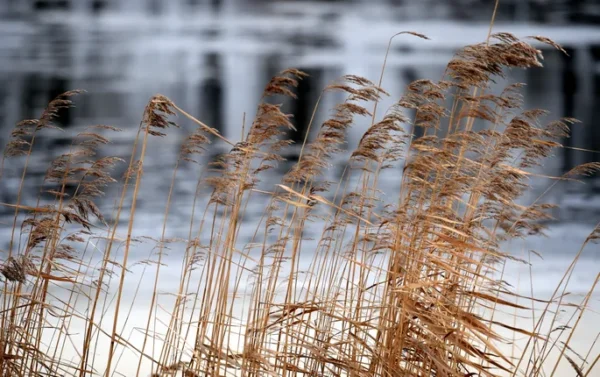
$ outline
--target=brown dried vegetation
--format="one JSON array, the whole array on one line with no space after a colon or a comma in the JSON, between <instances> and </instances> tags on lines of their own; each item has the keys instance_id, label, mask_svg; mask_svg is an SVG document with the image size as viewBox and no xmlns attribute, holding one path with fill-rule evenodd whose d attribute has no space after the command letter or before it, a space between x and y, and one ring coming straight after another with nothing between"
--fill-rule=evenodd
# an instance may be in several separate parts
<instances>
[{"instance_id":1,"label":"brown dried vegetation","mask_svg":"<svg viewBox=\"0 0 600 377\"><path fill-rule=\"evenodd\" d=\"M282 160L281 151L291 143L282 137L294 126L291 117L265 99L277 95L294 97L294 89L305 73L287 69L269 82L247 135L236 144L182 110L164 96L154 96L146 108L123 181L112 179L111 168L122 159L96 156L97 149L110 141L105 133L119 130L104 126L91 128L75 137L69 152L57 157L48 169L42 190L54 197L52 204L23 205L20 194L15 204L1 203L14 211L11 241L1 257L0 334L0 376L113 375L123 350L131 350L137 376L146 365L154 376L482 376L541 376L549 353L559 348L560 359L572 366L573 375L590 376L598 358L586 364L569 352L569 338L562 346L538 326L550 312L550 304L563 303L557 290L532 330L494 320L497 307L528 310L495 272L515 257L501 248L502 242L542 232L552 206L535 202L529 207L518 203L534 167L559 147L575 119L564 119L544 124L542 110L521 110L520 84L507 87L500 95L491 94L489 84L504 77L506 69L540 67L541 51L508 33L492 34L490 42L466 47L448 64L444 81L419 80L409 85L406 92L380 121L375 119L376 107L386 90L365 78L349 75L324 89L323 95L336 90L347 97L319 127L315 138L303 145L299 160L270 192L258 189L261 175ZM132 235L149 137L164 137L176 113L189 118L199 126L183 143L168 192L160 239L144 239ZM198 156L213 138L229 144L232 150L211 166L219 173L199 178L187 240L167 239L171 201L180 164L202 161ZM125 277L131 275L130 250L143 242L157 243L150 258L140 263L153 270L153 294L135 340L123 332L132 310L123 318ZM25 157L21 191L37 133L51 127L56 112L71 105L71 91L51 102L39 119L19 123L4 154L6 158ZM345 135L359 116L373 119L350 158L348 168L339 182L324 182L326 170L345 143ZM167 246L184 243L180 270L172 302L159 304L160 278ZM120 185L122 192L109 219L94 202L108 185ZM503 329L530 338L521 358L508 357L500 345L512 340L498 330ZM403 172L400 192L381 195L378 182L387 169ZM263 217L250 224L244 221L248 204L257 198L265 203ZM599 163L589 163L555 180L569 180L600 170ZM211 188L204 213L199 217L195 212L201 186ZM309 241L304 233L309 223L321 228L316 240ZM256 227L250 242L239 237L242 226ZM126 234L119 235L122 210L128 209ZM108 357L98 357L103 341L107 341ZM595 228L585 243L597 242L599 230ZM423 128L425 136L415 139L410 129ZM532 37L536 40L563 49L545 37ZM76 322L83 324L80 335L71 330ZM474 130L475 121L487 124L483 130ZM301 267L301 260L313 259L308 268ZM353 171L359 180L349 182ZM66 357L70 346L77 352Z\"/></svg>"}]
</instances>

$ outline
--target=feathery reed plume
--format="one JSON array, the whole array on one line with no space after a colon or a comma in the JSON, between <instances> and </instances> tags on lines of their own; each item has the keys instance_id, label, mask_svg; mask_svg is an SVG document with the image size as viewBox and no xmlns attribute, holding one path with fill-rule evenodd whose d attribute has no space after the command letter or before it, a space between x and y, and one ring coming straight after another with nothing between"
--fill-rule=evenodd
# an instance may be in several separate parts
<instances>
[{"instance_id":1,"label":"feathery reed plume","mask_svg":"<svg viewBox=\"0 0 600 377\"><path fill-rule=\"evenodd\" d=\"M62 312L64 316L57 324L53 337L59 345L62 338L67 336L60 326L69 322L66 318L70 316L70 304L76 295L72 295L64 306L48 303L50 282L63 282L74 284L80 278L76 270L81 268L83 263L75 244L85 242L85 238L78 235L89 235L92 226L90 214L104 223L103 215L92 199L103 194L101 188L116 181L111 178L108 171L120 159L114 158L104 158L93 161L97 147L109 141L98 133L83 132L75 138L69 152L59 156L52 161L44 179L44 184L52 187L42 190L55 197L54 205L40 206L39 198L36 207L16 206L17 210L22 207L33 213L22 221L21 232L28 235L25 246L19 253L18 261L10 256L10 268L5 270L18 284L14 285L11 293L7 291L4 299L12 298L12 308L2 317L4 329L18 328L18 322L26 322L21 331L9 331L12 337L2 343L9 347L2 350L11 354L20 354L21 363L15 370L14 366L6 366L7 370L20 373L35 373L40 368L45 369L62 368L64 363L50 358L50 364L46 364L40 360L42 330L46 325L46 312L57 318ZM50 108L46 110L38 123L38 127L52 128L50 122L59 110L70 106L72 102L60 98L66 98L78 92L68 92L51 103ZM98 126L99 130L117 130L113 127ZM32 286L26 288L27 276L31 276ZM71 184L76 188L68 194L66 188ZM54 358L61 352L59 347L53 350ZM79 230L74 229L70 224L82 226ZM68 230L72 234L63 235Z\"/></svg>"}]
</instances>

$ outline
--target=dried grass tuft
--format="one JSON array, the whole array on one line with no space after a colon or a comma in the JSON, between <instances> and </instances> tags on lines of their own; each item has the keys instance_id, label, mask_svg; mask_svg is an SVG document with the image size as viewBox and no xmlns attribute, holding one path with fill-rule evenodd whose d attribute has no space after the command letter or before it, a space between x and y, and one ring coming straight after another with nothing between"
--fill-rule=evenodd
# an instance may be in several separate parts
<instances>
[{"instance_id":1,"label":"dried grass tuft","mask_svg":"<svg viewBox=\"0 0 600 377\"><path fill-rule=\"evenodd\" d=\"M503 278L504 265L519 258L503 249L507 241L543 234L554 206L536 201L527 207L520 202L537 167L559 147L576 120L568 118L544 123L545 110L522 110L521 84L511 85L497 95L490 90L490 83L502 80L507 69L541 67L541 51L509 33L495 33L489 42L465 47L449 63L443 81L415 80L381 120L374 117L381 98L389 95L379 84L351 74L323 89L322 97L337 91L345 96L310 140L305 140L298 160L277 184L265 188L261 179L281 161L290 141L284 138L295 119L267 100L274 96L296 97L294 89L307 74L295 69L284 70L267 84L248 133L238 142L228 140L160 94L149 100L123 178L113 178L112 171L123 159L98 156L117 129L107 126L91 127L76 135L68 152L51 161L39 192L52 199L24 204L20 193L16 203L0 204L14 210L8 253L1 258L0 376L63 375L73 376L116 375L122 366L139 376L423 376L541 376L564 359L577 376L590 376L596 363L576 354L569 344L598 279L580 305L563 303L564 291L547 300L522 297ZM143 174L150 136L166 137L179 113L199 126L183 140L170 183L159 234L142 238L134 233L138 200L144 197ZM80 92L68 92L51 102L39 119L18 123L5 150L4 157L32 156L37 132L54 132L52 122L58 112L71 106L70 97ZM210 168L198 175L186 239L174 238L168 233L185 222L171 214L181 182L178 173L184 161ZM360 116L372 119L354 151L344 151L345 135ZM232 146L228 153L210 164L202 154L214 137ZM327 168L342 156L349 156L348 167L337 182L327 182ZM508 324L496 317L508 310L537 316L532 328L523 321ZM597 161L577 167L555 181L596 174L600 167ZM591 233L560 284L567 283L585 246L600 239L598 226ZM385 174L401 175L400 191L383 193ZM557 324L559 311L574 306L579 315L575 323ZM98 200L111 185L121 189L111 209ZM506 350L516 336L527 339L519 357L511 357ZM536 41L564 50L548 38L532 37ZM152 296L140 305L143 286ZM19 190L25 190L26 162ZM540 316L533 304L547 305ZM558 362L550 364L549 357L558 351ZM423 136L415 138L415 128L421 128ZM550 330L541 329L550 320Z\"/></svg>"}]
</instances>

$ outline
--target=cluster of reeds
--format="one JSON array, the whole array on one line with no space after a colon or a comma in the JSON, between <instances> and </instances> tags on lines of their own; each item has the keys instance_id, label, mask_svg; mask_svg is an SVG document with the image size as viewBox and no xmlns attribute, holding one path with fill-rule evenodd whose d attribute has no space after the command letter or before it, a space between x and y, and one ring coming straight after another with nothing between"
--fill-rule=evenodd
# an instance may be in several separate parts
<instances>
[{"instance_id":1,"label":"cluster of reeds","mask_svg":"<svg viewBox=\"0 0 600 377\"><path fill-rule=\"evenodd\" d=\"M261 177L282 160L281 153L290 143L284 136L294 126L291 117L267 99L273 95L294 97L293 89L306 74L288 69L270 81L244 140L233 143L162 96L155 96L147 105L123 179L111 177L111 169L123 159L96 156L100 147L109 142L104 133L118 131L110 126L92 127L75 137L69 151L50 163L37 203L14 202L1 204L14 211L8 248L0 256L0 376L114 376L127 358L128 375L181 376L552 376L565 359L572 367L572 375L591 376L599 357L589 353L579 361L571 354L570 341L599 278L576 310L578 317L571 329L554 324L564 296L559 287L536 314L535 328L518 327L494 317L502 306L530 313L535 300L517 295L498 273L514 255L503 247L507 241L541 233L551 207L540 202L519 204L534 170L567 137L574 118L543 123L544 110L523 110L519 84L493 95L489 83L504 77L506 70L540 67L540 51L509 33L492 34L488 42L466 47L448 64L443 81L417 80L380 120L375 116L379 100L387 94L380 83L350 75L324 89L322 96L336 90L347 97L335 107L332 117L321 124L314 139L304 142L298 161L275 187L260 187ZM145 240L133 232L150 138L165 137L176 113L188 118L199 126L184 142L172 175L159 235ZM199 175L186 240L169 238L171 205L181 167L205 160L198 156L214 138L231 145L231 150ZM52 101L40 118L18 124L4 157L25 159L19 192L23 192L29 162L38 134L48 132L58 111L71 105L72 91ZM339 182L326 182L326 170L345 145L345 135L359 116L371 121ZM124 292L139 276L132 273L132 250L152 250L141 266L152 275L145 285L151 294L139 314L140 304ZM169 249L169 261L181 261L176 276L169 300L160 296ZM122 190L106 218L96 201L108 184ZM386 174L402 175L400 191L381 193L379 179ZM501 330L529 339L516 357L509 357L504 346L513 339ZM559 182L599 170L600 164L591 162L555 179ZM254 202L261 202L262 217L246 220ZM584 243L595 242L600 236L597 226ZM135 336L123 331L137 317ZM534 37L537 41L561 48L546 38ZM240 236L249 226L253 228L250 239ZM413 137L417 128L423 129L423 137ZM559 350L550 366L549 355ZM312 240L307 234L319 230Z\"/></svg>"}]
</instances>

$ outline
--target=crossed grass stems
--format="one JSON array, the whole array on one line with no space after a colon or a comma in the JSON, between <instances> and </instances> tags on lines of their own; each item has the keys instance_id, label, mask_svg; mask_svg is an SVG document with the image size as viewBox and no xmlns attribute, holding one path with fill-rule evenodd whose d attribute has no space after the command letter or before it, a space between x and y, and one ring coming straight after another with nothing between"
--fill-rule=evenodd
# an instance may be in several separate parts
<instances>
[{"instance_id":1,"label":"crossed grass stems","mask_svg":"<svg viewBox=\"0 0 600 377\"><path fill-rule=\"evenodd\" d=\"M600 227L594 227L551 297L544 300L520 295L502 278L508 262L530 263L503 249L510 241L542 233L553 206L540 202L553 185L597 172L600 163L586 163L553 180L552 184L533 204L518 204L538 166L559 147L576 120L568 118L543 123L544 110L522 110L521 84L510 85L495 95L489 84L503 78L507 70L541 67L541 51L508 33L496 33L485 43L465 47L449 62L442 81L419 80L411 83L402 97L377 120L377 104L386 93L382 86L385 63L378 84L351 74L325 88L321 96L342 92L346 99L334 107L332 117L320 125L313 141L303 143L298 160L276 186L261 187L261 181L280 162L291 143L286 137L294 122L273 99L296 98L293 89L306 74L294 69L285 70L268 82L254 119L242 141L233 143L161 95L154 96L146 106L123 179L112 178L111 171L123 159L97 156L98 149L110 142L105 134L120 130L107 126L90 127L75 137L68 152L51 161L36 203L29 206L22 201L30 159L39 133L53 132L56 115L72 106L72 98L78 91L67 92L51 102L39 119L22 121L15 127L3 158L25 159L16 203L1 203L14 211L9 244L1 262L0 333L0 372L2 376L115 376L125 357L138 375L173 376L555 376L560 363L568 363L574 376L591 376L600 356L592 354L595 341L584 355L569 347L600 276L579 304L566 301L566 287L585 246L600 239ZM186 117L198 126L184 141L172 173L159 238L135 237L133 231L149 139L165 137L175 115ZM167 238L181 166L200 166L186 240ZM124 296L126 278L131 285L133 266L151 273L152 290L134 339L124 333L136 304L141 278L130 302ZM371 121L338 182L326 182L326 169L342 152L346 133L359 116ZM167 251L180 245L181 270L170 302L159 295ZM199 156L214 139L232 146L217 162L201 165ZM109 221L95 203L109 185L120 188ZM400 190L384 195L380 190L381 178L402 171ZM246 212L254 199L266 203L262 216L248 225ZM132 250L148 250L147 243L154 244L148 259L133 264ZM513 324L498 320L503 310L514 310ZM249 243L240 235L243 226L255 229ZM558 313L566 307L574 312L563 325ZM529 316L530 328L515 325L520 316ZM563 51L561 47L545 37L530 37ZM311 228L321 231L311 241L305 235ZM423 137L414 138L414 129L423 128ZM410 36L427 38L409 31Z\"/></svg>"}]
</instances>

